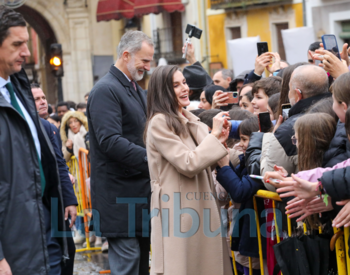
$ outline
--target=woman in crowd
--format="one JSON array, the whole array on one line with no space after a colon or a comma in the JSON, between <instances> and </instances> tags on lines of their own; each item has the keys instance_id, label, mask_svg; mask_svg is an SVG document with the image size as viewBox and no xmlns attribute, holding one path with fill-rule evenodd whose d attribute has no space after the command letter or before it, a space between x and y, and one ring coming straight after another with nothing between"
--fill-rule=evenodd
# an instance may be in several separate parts
<instances>
[{"instance_id":1,"label":"woman in crowd","mask_svg":"<svg viewBox=\"0 0 350 275\"><path fill-rule=\"evenodd\" d=\"M220 275L233 274L224 237L220 234L220 213L216 199L210 199L210 194L214 194L214 186L210 167L216 164L220 159L229 153L224 145L228 137L228 130L227 113L220 113L214 117L212 130L209 135L207 126L198 121L197 117L182 107L189 106L189 89L183 75L176 66L160 66L152 74L148 87L147 102L147 120L145 130L145 138L152 189L151 208L163 211L151 219L152 232L151 237L152 253L151 274L161 273L167 275L176 274L189 275L195 274L210 275L215 274Z\"/></svg>"},{"instance_id":2,"label":"woman in crowd","mask_svg":"<svg viewBox=\"0 0 350 275\"><path fill-rule=\"evenodd\" d=\"M241 109L247 110L248 111L252 113L254 113L254 109L252 104L251 101L253 100L253 96L251 91L249 91L247 92L241 96L240 97L239 105Z\"/></svg>"},{"instance_id":3,"label":"woman in crowd","mask_svg":"<svg viewBox=\"0 0 350 275\"><path fill-rule=\"evenodd\" d=\"M88 129L88 125L86 116L82 112L70 111L63 116L60 131L62 142L62 150L65 160L68 162L73 154L78 160L79 153L79 149L82 148L86 149L85 139Z\"/></svg>"},{"instance_id":4,"label":"woman in crowd","mask_svg":"<svg viewBox=\"0 0 350 275\"><path fill-rule=\"evenodd\" d=\"M198 108L208 110L213 108L214 110L216 106L212 106L213 102L213 95L214 95L216 91L225 91L225 88L221 87L223 86L215 85L209 85L207 86L206 86L200 96L200 102L198 106Z\"/></svg>"}]
</instances>

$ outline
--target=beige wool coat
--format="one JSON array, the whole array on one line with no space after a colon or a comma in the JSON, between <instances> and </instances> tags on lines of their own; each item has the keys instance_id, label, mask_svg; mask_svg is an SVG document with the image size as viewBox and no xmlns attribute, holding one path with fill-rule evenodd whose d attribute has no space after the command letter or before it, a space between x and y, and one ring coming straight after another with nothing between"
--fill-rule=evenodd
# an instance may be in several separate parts
<instances>
[{"instance_id":1,"label":"beige wool coat","mask_svg":"<svg viewBox=\"0 0 350 275\"><path fill-rule=\"evenodd\" d=\"M151 208L153 216L151 220L151 243L152 251L151 274L180 275L232 275L232 270L229 255L226 244L226 240L221 234L221 228L220 209L215 194L215 190L210 167L227 154L227 151L217 138L208 133L207 126L200 122L198 118L188 111L184 110L181 118L191 134L186 137L176 135L166 124L165 115L157 114L150 120L147 132L146 147L150 173L152 193L151 202Z\"/></svg>"}]
</instances>

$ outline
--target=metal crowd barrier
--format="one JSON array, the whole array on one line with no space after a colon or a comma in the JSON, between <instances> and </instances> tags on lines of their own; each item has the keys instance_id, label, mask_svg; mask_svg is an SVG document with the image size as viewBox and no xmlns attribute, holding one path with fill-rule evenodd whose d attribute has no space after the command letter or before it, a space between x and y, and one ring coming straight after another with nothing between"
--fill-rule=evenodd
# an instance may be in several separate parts
<instances>
[{"instance_id":1,"label":"metal crowd barrier","mask_svg":"<svg viewBox=\"0 0 350 275\"><path fill-rule=\"evenodd\" d=\"M77 211L79 216L84 218L84 225L86 241L86 248L76 249L76 252L81 252L97 250L101 250L101 247L91 247L89 239L89 221L91 220L92 214L91 199L90 188L87 186L86 181L90 176L90 164L87 157L88 155L88 150L81 148L79 150L79 163L74 155L70 160L67 164L69 168L70 173L74 176L76 180L76 184L74 184L74 191L78 201Z\"/></svg>"},{"instance_id":2,"label":"metal crowd barrier","mask_svg":"<svg viewBox=\"0 0 350 275\"><path fill-rule=\"evenodd\" d=\"M348 252L349 251L349 247L348 243L350 230L349 231L349 227L344 229L344 231L340 229L334 228L333 229L335 235L331 238L330 245L331 250L336 249L336 256L338 272L337 275L350 275L350 260ZM263 253L262 248L262 244L258 212L256 198L271 199L272 201L276 235L277 243L280 243L280 232L278 226L276 215L275 206L275 201L282 201L277 193L264 190L259 190L256 194L253 199L255 213L255 217L257 229L259 251L260 271L261 275L265 275L264 270ZM232 250L232 257L234 270L234 274L238 275L235 260L234 252ZM291 237L292 233L291 225L291 221L288 217L287 222L288 228L288 236ZM252 275L253 274L252 261L251 257L249 257L249 274ZM307 233L306 225L304 223L304 234L308 234ZM323 232L319 229L321 234Z\"/></svg>"}]
</instances>

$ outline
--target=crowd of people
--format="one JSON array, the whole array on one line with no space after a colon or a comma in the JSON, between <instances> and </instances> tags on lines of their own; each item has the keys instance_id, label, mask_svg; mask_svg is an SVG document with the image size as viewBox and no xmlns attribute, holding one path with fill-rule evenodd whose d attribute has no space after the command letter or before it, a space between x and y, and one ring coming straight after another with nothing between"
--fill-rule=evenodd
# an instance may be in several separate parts
<instances>
[{"instance_id":1,"label":"crowd of people","mask_svg":"<svg viewBox=\"0 0 350 275\"><path fill-rule=\"evenodd\" d=\"M78 105L68 100L51 106L39 84L30 84L22 67L25 58L29 56L27 27L22 15L12 10L0 7L0 274L72 274L76 242L85 245L84 225L76 210L77 202L73 189L76 179L69 173L66 163L83 148L88 150L91 167L91 197L94 210L93 223L103 236L90 234L90 242L103 247L108 251L111 274L149 274L149 253L152 246L151 274L233 274L233 264L239 274L248 275L250 263L254 273L277 274L281 269L284 274L336 274L335 256L326 249L320 249L323 259L322 263L310 257L296 263L290 260L296 256L294 239L310 246L310 240L320 243L333 235L332 227L341 228L350 226L350 58L350 48L344 43L339 57L324 49L322 42L314 42L305 52L305 62L289 64L281 59L278 53L268 52L256 57L255 67L248 71L234 73L228 69L219 70L211 77L196 59L194 46L188 43L186 57L189 63L182 71L175 65L158 66L152 73L146 92L137 83L150 68L154 52L154 42L142 31L129 31L123 35L117 49L118 60ZM260 255L254 210L254 196L259 189L278 192L282 201L275 204L281 214L278 219L281 242L277 245L271 199L257 199L258 221L267 226L261 232L262 255ZM263 130L261 117L265 113L269 118L268 130ZM228 103L229 92L237 92L237 103ZM287 234L287 218L291 219L293 238ZM306 226L310 238L303 237L303 222ZM74 230L74 240L71 234L57 234ZM288 112L283 108L289 103ZM263 256L263 265L258 259Z\"/></svg>"}]
</instances>

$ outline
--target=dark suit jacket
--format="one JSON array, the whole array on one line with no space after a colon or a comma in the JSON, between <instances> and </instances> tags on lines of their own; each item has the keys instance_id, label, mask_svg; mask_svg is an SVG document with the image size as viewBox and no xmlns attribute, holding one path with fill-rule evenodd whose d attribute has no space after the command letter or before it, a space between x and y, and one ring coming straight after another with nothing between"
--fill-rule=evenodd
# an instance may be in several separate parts
<instances>
[{"instance_id":1,"label":"dark suit jacket","mask_svg":"<svg viewBox=\"0 0 350 275\"><path fill-rule=\"evenodd\" d=\"M56 155L57 162L58 166L62 189L63 202L65 207L73 205L78 205L77 201L72 184L68 175L69 172L65 161L62 154L61 147L62 142L57 142L60 140L59 135L59 131L54 125L43 119L41 121L51 142Z\"/></svg>"},{"instance_id":2,"label":"dark suit jacket","mask_svg":"<svg viewBox=\"0 0 350 275\"><path fill-rule=\"evenodd\" d=\"M138 92L135 91L132 85L120 70L113 65L109 72L95 85L90 94L87 107L87 114L89 127L91 167L91 187L92 207L98 211L100 216L100 228L103 236L110 237L125 237L142 236L142 227L146 228L144 232L147 236L149 220L147 216L150 206L150 196L151 192L147 158L145 146L143 140L143 135L146 119L146 98L145 93L137 84ZM127 202L137 201L134 208ZM142 215L146 222L142 221Z\"/></svg>"}]
</instances>

